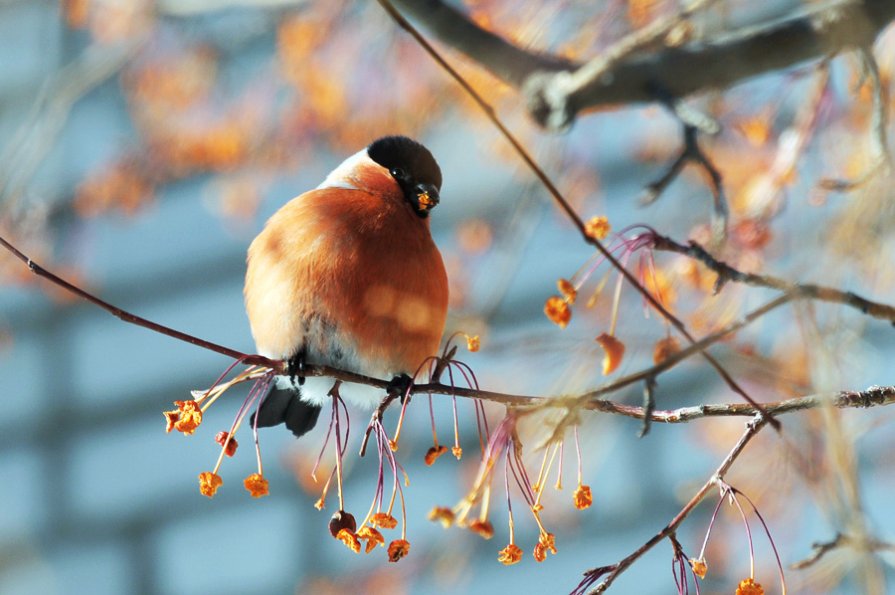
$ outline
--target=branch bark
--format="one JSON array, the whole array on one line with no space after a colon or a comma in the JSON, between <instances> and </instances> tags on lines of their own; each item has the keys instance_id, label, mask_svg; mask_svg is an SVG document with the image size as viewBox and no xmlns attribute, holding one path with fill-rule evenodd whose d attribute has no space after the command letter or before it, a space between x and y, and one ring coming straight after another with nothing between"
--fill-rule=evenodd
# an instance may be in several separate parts
<instances>
[{"instance_id":1,"label":"branch bark","mask_svg":"<svg viewBox=\"0 0 895 595\"><path fill-rule=\"evenodd\" d=\"M716 88L725 88L752 77L834 54L844 49L870 46L880 31L895 18L895 4L889 0L843 0L813 4L790 17L690 41L675 47L665 46L665 37L696 12L710 4L710 0L695 0L677 15L654 23L622 39L599 56L583 64L573 63L548 54L519 48L499 36L476 25L466 15L438 0L395 0L395 5L431 32L442 42L463 53L524 94L529 111L541 125L557 130L570 126L580 112L603 106L654 101L656 88L678 98Z\"/></svg>"},{"instance_id":2,"label":"branch bark","mask_svg":"<svg viewBox=\"0 0 895 595\"><path fill-rule=\"evenodd\" d=\"M658 250L673 252L684 255L699 261L718 275L715 285L716 294L729 281L740 282L748 285L779 290L789 295L794 299L808 299L845 305L857 309L863 314L895 324L895 307L868 299L849 291L845 291L826 286L807 283L794 283L775 276L742 272L715 258L701 245L692 241L685 245L679 243L666 236L656 233L653 237L653 247Z\"/></svg>"}]
</instances>

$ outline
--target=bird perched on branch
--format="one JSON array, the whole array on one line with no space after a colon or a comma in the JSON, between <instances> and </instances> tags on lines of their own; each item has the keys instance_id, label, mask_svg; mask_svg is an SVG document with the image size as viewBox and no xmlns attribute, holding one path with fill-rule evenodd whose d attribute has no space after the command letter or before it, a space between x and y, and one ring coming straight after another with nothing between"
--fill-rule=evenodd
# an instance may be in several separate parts
<instances>
[{"instance_id":1,"label":"bird perched on branch","mask_svg":"<svg viewBox=\"0 0 895 595\"><path fill-rule=\"evenodd\" d=\"M340 164L317 188L294 198L273 215L248 249L245 303L258 354L289 361L292 377L278 377L276 385L263 401L257 414L258 427L284 424L298 437L313 428L333 380L321 378L299 378L303 362L327 365L375 377L394 378L394 384L405 383L427 357L436 354L444 328L448 302L448 280L441 256L431 236L428 216L439 202L442 173L431 153L420 143L403 136L382 137ZM371 407L380 397L370 387L349 387L341 393L349 400Z\"/></svg>"}]
</instances>

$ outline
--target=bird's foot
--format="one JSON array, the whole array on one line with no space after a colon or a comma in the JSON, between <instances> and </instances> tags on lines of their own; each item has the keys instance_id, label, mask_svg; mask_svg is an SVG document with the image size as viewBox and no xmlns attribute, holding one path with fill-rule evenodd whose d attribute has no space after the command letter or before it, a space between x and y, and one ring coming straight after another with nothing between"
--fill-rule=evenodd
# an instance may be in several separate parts
<instances>
[{"instance_id":1,"label":"bird's foot","mask_svg":"<svg viewBox=\"0 0 895 595\"><path fill-rule=\"evenodd\" d=\"M408 374L403 374L393 377L386 387L386 391L391 400L396 397L400 397L402 405L403 404L413 383L413 379Z\"/></svg>"},{"instance_id":2,"label":"bird's foot","mask_svg":"<svg viewBox=\"0 0 895 595\"><path fill-rule=\"evenodd\" d=\"M304 373L306 362L306 350L303 348L287 360L287 371L291 382L295 386L297 378L298 387L305 383Z\"/></svg>"}]
</instances>

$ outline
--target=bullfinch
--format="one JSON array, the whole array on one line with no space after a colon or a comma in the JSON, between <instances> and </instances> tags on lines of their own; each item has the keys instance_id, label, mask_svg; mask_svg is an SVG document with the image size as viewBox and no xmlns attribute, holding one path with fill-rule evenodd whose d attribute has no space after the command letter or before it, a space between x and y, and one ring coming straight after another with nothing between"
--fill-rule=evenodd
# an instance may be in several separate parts
<instances>
[{"instance_id":1,"label":"bullfinch","mask_svg":"<svg viewBox=\"0 0 895 595\"><path fill-rule=\"evenodd\" d=\"M429 214L438 204L443 175L431 153L422 144L403 136L390 136L379 139L341 163L318 187L296 197L276 212L249 247L244 295L247 313L258 353L271 358L287 360L292 374L280 377L257 411L257 426L268 427L283 423L298 437L313 428L333 381L325 378L300 378L302 363L323 364L371 376L406 382L428 356L436 355L445 325L448 303L448 281L442 258L430 234ZM350 386L340 392L348 400L369 408L376 404L381 395L369 387Z\"/></svg>"}]
</instances>

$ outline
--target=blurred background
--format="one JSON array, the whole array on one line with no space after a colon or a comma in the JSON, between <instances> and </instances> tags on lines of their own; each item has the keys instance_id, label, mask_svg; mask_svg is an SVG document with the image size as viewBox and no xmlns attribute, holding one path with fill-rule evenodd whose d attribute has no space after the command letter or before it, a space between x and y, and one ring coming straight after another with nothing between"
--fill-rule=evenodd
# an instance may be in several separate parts
<instances>
[{"instance_id":1,"label":"blurred background","mask_svg":"<svg viewBox=\"0 0 895 595\"><path fill-rule=\"evenodd\" d=\"M543 315L544 301L592 255L537 182L462 92L374 2L194 0L5 0L0 3L0 231L39 263L120 307L196 336L250 353L253 348L241 297L246 248L267 217L292 197L319 184L332 167L379 136L398 133L417 137L433 151L445 174L442 202L431 221L452 281L449 329L482 336L482 350L461 355L487 389L533 395L572 394L604 384L596 336L608 329L616 277L602 266L585 282L569 328L560 330ZM212 501L198 494L196 475L213 467L218 451L213 434L228 427L246 389L236 388L216 405L193 437L165 433L162 411L212 382L231 363L226 358L122 322L36 279L22 263L0 254L0 390L5 408L0 425L0 594L456 593L562 593L577 586L582 570L619 561L665 525L711 474L743 431L743 420L715 419L653 429L640 440L638 421L597 414L583 416L580 431L584 483L592 487L595 505L581 512L572 506L577 460L567 439L561 491L547 490L543 518L557 538L558 553L539 565L530 557L538 532L515 492L517 541L527 556L512 568L496 562L508 539L502 474L495 483L492 541L426 520L432 506L454 506L471 486L479 460L472 403L458 402L463 461L445 455L429 468L422 461L431 439L425 398L411 404L397 459L407 468L409 558L389 565L383 550L356 556L328 535L329 510L313 508L321 487L308 478L326 427L298 441L282 428L261 431L271 496L253 501L239 484L255 467L248 434L235 458L223 464L224 485ZM727 260L740 267L839 286L891 303L893 259L891 181L873 181L848 196L818 192L820 177L858 175L868 164L870 97L853 58L841 57L822 73L809 63L698 98L694 105L718 118L725 129L702 144L723 173L732 214ZM783 439L768 431L753 442L726 479L753 499L768 522L785 567L811 554L811 544L848 531L885 541L895 532L892 411L813 412L787 418ZM658 107L630 106L582 117L566 135L545 133L528 121L518 94L447 48L445 54L495 106L583 216L606 215L616 230L641 222L679 239L704 238L711 211L711 192L697 169L688 169L653 206L637 207L643 188L663 173L682 145L678 123ZM776 311L712 350L759 401L894 382L892 326L835 306L805 304ZM479 23L518 43L577 58L590 58L626 32L677 10L675 2L475 0L461 6ZM773 293L732 285L712 297L710 274L687 261L658 253L656 281L670 307L701 335L770 300ZM786 570L791 592L882 592L892 577L888 545L870 553L842 547L806 571ZM706 551L710 571L700 591L730 593L749 572L749 541L735 507L722 507ZM693 358L659 378L659 408L738 400L703 361ZM628 349L617 376L644 368L667 328L626 286L616 332ZM671 547L664 541L616 582L618 593L673 593ZM799 3L729 1L697 22L709 32L790 13ZM346 461L346 507L362 518L376 487L376 457ZM756 518L751 516L757 578L770 593L780 592L773 552ZM556 413L528 420L521 429L530 473L536 473ZM697 556L715 503L714 495L677 532L688 556ZM895 40L890 29L875 45L885 87L892 72ZM452 435L450 399L433 398L441 442ZM369 412L352 411L351 453L355 452ZM611 396L639 404L641 386ZM503 408L488 405L491 423L501 420ZM385 427L394 430L396 411L389 411Z\"/></svg>"}]
</instances>

